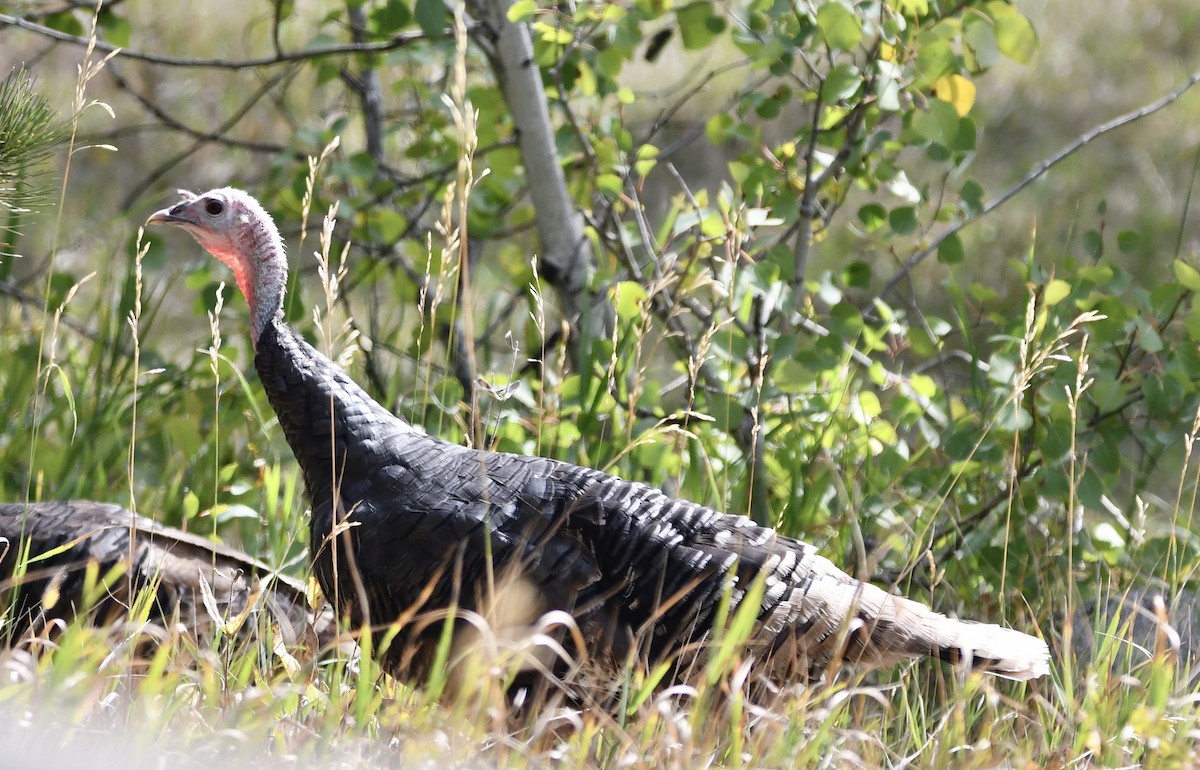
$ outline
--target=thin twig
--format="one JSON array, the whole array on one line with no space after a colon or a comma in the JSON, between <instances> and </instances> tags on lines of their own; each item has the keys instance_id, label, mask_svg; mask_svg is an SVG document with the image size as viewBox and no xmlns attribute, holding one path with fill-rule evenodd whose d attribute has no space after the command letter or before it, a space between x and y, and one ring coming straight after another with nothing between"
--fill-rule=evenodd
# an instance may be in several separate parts
<instances>
[{"instance_id":1,"label":"thin twig","mask_svg":"<svg viewBox=\"0 0 1200 770\"><path fill-rule=\"evenodd\" d=\"M197 69L202 68L232 70L251 69L312 60L333 56L388 52L422 40L448 38L452 36L451 30L446 30L433 38L423 32L411 32L399 33L382 42L331 45L299 51L281 52L271 56L239 60L186 58L147 53L120 47L98 40L92 41L94 50L111 53L119 50L122 57L156 65ZM89 45L89 39L68 34L7 14L0 14L0 25L14 26L62 42L83 46Z\"/></svg>"},{"instance_id":2,"label":"thin twig","mask_svg":"<svg viewBox=\"0 0 1200 770\"><path fill-rule=\"evenodd\" d=\"M1005 489L998 492L974 512L943 527L936 527L929 540L931 548L951 535L955 539L941 551L938 561L943 561L962 545L965 532L970 530L1012 497L1010 490ZM1024 462L1012 477L1014 484L1018 485L1032 476L1044 464L1040 458Z\"/></svg>"},{"instance_id":3,"label":"thin twig","mask_svg":"<svg viewBox=\"0 0 1200 770\"><path fill-rule=\"evenodd\" d=\"M4 279L0 284L0 294L10 297L22 305L42 313L48 312L42 297L32 294L13 282ZM98 342L98 335L87 327L82 321L64 313L59 320L62 325L93 342Z\"/></svg>"},{"instance_id":4,"label":"thin twig","mask_svg":"<svg viewBox=\"0 0 1200 770\"><path fill-rule=\"evenodd\" d=\"M648 144L660 130L670 124L676 114L695 96L710 85L717 77L752 64L751 59L747 58L722 65L711 70L692 87L685 91L668 106L659 112L640 144ZM771 77L768 75L760 77L755 86ZM735 97L740 98L747 91L743 88Z\"/></svg>"},{"instance_id":5,"label":"thin twig","mask_svg":"<svg viewBox=\"0 0 1200 770\"><path fill-rule=\"evenodd\" d=\"M225 136L223 132L207 132L192 128L175 118L148 97L135 89L119 72L113 61L106 69L117 88L129 94L166 127L186 134L197 140L257 152L277 154L282 152L286 149L284 145L243 140Z\"/></svg>"},{"instance_id":6,"label":"thin twig","mask_svg":"<svg viewBox=\"0 0 1200 770\"><path fill-rule=\"evenodd\" d=\"M886 283L878 296L878 300L884 300L907 278L915 267L936 251L945 240L994 211L1057 165L1096 139L1119 128L1142 119L1171 105L1200 81L1200 70L1193 73L1181 84L1164 96L1153 102L1119 116L1088 131L1033 167L1017 182L982 207L978 214L967 218L949 227L927 245L907 258L902 266ZM876 304L872 303L868 316L873 315Z\"/></svg>"}]
</instances>

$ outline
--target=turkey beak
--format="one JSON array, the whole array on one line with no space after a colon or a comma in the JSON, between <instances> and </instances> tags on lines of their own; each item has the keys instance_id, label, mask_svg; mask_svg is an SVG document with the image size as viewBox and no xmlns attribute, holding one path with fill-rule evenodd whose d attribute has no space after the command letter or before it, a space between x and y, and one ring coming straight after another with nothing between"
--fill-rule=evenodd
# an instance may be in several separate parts
<instances>
[{"instance_id":1,"label":"turkey beak","mask_svg":"<svg viewBox=\"0 0 1200 770\"><path fill-rule=\"evenodd\" d=\"M193 220L185 215L190 201L183 201L171 207L156 212L150 216L146 222L146 226L159 224L178 225L193 223Z\"/></svg>"}]
</instances>

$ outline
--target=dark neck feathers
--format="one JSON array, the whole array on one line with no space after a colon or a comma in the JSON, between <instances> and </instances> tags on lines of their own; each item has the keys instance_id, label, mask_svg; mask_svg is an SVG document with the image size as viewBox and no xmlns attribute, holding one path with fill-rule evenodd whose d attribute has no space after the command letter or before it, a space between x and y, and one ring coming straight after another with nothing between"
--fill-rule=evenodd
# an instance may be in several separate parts
<instances>
[{"instance_id":1,"label":"dark neck feathers","mask_svg":"<svg viewBox=\"0 0 1200 770\"><path fill-rule=\"evenodd\" d=\"M311 345L277 313L269 319L257 340L255 366L287 440L304 471L307 481L319 486L330 479L333 458L337 456L340 464L348 452L354 453L369 448L375 440L401 433L421 433L376 402L338 366Z\"/></svg>"}]
</instances>

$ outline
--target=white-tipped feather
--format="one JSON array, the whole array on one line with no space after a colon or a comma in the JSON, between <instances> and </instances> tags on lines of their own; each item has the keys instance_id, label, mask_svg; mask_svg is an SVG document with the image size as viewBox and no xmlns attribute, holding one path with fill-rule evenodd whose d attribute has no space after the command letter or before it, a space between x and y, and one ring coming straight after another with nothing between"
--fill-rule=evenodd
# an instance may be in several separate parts
<instances>
[{"instance_id":1,"label":"white-tipped feather","mask_svg":"<svg viewBox=\"0 0 1200 770\"><path fill-rule=\"evenodd\" d=\"M965 660L984 660L986 670L998 676L1016 680L1027 680L1049 675L1049 649L1044 641L1017 631L992 625L946 620L954 625L952 646L962 651Z\"/></svg>"},{"instance_id":2,"label":"white-tipped feather","mask_svg":"<svg viewBox=\"0 0 1200 770\"><path fill-rule=\"evenodd\" d=\"M794 566L786 581L795 586L789 598L772 608L763 619L757 641L768 648L778 650L780 637L794 636L784 655L806 656L811 668L822 669L835 659L870 666L885 666L916 657L934 657L1016 680L1036 679L1049 673L1049 649L1044 641L1021 632L990 624L951 619L913 600L887 593L876 586L855 580L809 548L801 552Z\"/></svg>"}]
</instances>

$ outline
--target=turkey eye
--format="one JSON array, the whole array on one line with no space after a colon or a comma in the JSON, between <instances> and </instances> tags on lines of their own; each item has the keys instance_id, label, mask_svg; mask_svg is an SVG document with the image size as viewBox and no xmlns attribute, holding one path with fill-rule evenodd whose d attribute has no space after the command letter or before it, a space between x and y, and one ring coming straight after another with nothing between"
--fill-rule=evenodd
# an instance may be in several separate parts
<instances>
[{"instance_id":1,"label":"turkey eye","mask_svg":"<svg viewBox=\"0 0 1200 770\"><path fill-rule=\"evenodd\" d=\"M223 212L224 206L220 201L211 199L206 202L205 207L206 213L212 216L218 216Z\"/></svg>"}]
</instances>

